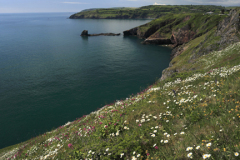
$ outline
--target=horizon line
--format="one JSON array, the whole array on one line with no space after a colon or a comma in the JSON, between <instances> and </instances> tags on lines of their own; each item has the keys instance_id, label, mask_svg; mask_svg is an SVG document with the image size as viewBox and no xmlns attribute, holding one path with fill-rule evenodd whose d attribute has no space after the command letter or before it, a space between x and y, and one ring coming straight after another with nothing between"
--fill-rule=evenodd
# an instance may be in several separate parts
<instances>
[{"instance_id":1,"label":"horizon line","mask_svg":"<svg viewBox=\"0 0 240 160\"><path fill-rule=\"evenodd\" d=\"M78 11L54 11L50 12L52 11L48 11L44 12L46 11L40 12L42 11L38 12L0 12L0 14L12 14L17 13L15 14L22 13L75 13L80 12L83 10L89 9L95 9L93 8L85 8L87 9L82 9L82 10ZM145 6L140 6L142 7L106 7L109 8L140 8ZM240 7L240 5L235 5L237 6L231 5L227 6L226 4L226 6L221 6L223 7ZM171 5L167 4L164 6L180 6L182 5ZM95 8L98 9L105 9L104 7L102 8ZM220 6L222 5L211 5L214 6ZM187 4L183 4L182 6L185 5ZM148 6L152 6L150 5L145 5ZM198 5L194 5L192 6L196 6ZM201 5L203 4L198 4Z\"/></svg>"}]
</instances>

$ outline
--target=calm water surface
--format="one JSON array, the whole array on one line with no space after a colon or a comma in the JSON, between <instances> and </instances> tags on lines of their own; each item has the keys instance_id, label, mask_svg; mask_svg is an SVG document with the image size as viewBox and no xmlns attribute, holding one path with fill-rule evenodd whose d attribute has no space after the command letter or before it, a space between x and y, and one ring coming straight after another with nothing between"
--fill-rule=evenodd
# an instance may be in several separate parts
<instances>
[{"instance_id":1,"label":"calm water surface","mask_svg":"<svg viewBox=\"0 0 240 160\"><path fill-rule=\"evenodd\" d=\"M124 99L130 95L139 92L156 81L161 75L162 70L168 66L170 59L170 54L171 50L169 48L152 45L142 45L140 40L135 37L114 36L80 37L81 32L86 28L90 33L100 33L105 32L122 33L122 31L144 24L151 20L94 20L88 19L74 20L66 18L73 13L35 13L33 14L0 14L0 148L21 142L36 136L66 123L80 117L116 100Z\"/></svg>"}]
</instances>

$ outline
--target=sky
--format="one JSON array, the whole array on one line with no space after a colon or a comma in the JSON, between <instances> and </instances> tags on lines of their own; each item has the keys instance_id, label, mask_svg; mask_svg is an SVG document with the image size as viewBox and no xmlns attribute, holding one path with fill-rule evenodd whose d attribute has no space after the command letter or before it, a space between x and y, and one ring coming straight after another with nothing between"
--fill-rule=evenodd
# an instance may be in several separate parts
<instances>
[{"instance_id":1,"label":"sky","mask_svg":"<svg viewBox=\"0 0 240 160\"><path fill-rule=\"evenodd\" d=\"M100 8L121 7L139 7L149 5L205 5L210 5L233 6L240 6L240 0L0 0L0 13L22 13L45 12L78 12L85 9L94 8Z\"/></svg>"}]
</instances>

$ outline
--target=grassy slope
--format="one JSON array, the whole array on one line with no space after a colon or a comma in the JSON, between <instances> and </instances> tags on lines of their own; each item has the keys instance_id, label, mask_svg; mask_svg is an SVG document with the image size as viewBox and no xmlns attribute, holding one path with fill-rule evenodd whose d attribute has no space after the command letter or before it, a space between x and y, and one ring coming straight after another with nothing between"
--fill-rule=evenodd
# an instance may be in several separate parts
<instances>
[{"instance_id":1,"label":"grassy slope","mask_svg":"<svg viewBox=\"0 0 240 160\"><path fill-rule=\"evenodd\" d=\"M228 16L226 15L212 15L196 13L184 13L180 14L169 14L153 20L150 22L135 28L139 29L138 30L138 36L141 38L161 38L170 39L173 32L174 32L175 36L179 31L179 29L181 29L187 26L189 26L189 31L193 32L195 33L195 37L198 37L213 29L213 28L217 26L217 24L225 18ZM150 37L149 35L149 31L151 32ZM147 35L145 34L148 33ZM177 37L180 38L182 37Z\"/></svg>"},{"instance_id":2,"label":"grassy slope","mask_svg":"<svg viewBox=\"0 0 240 160\"><path fill-rule=\"evenodd\" d=\"M173 6L168 5L164 6L154 5L149 5L151 6L146 6L138 8L115 8L101 9L89 10L81 12L74 14L76 18L77 17L84 15L84 18L114 18L118 16L126 16L129 18L155 18L160 17L164 15L166 15L170 13L182 13L186 12L191 13L203 13L211 11L218 13L225 7L217 6L212 6L192 5L194 6L189 5Z\"/></svg>"},{"instance_id":3,"label":"grassy slope","mask_svg":"<svg viewBox=\"0 0 240 160\"><path fill-rule=\"evenodd\" d=\"M75 121L25 142L6 148L0 150L0 160L2 155L6 154L5 158L10 158L15 155L17 159L75 159L88 158L97 159L98 156L102 159L130 159L134 156L138 159L191 159L201 159L210 155L209 159L238 159L237 154L240 150L240 131L239 127L240 115L239 110L240 96L240 43L233 44L221 51L215 51L211 53L195 59L195 63L187 63L193 50L208 36L208 40L203 47L212 44L217 37L212 36L216 27L212 30L191 41L184 47L188 48L180 55L173 59L174 67L183 67L187 70L193 68L197 68L193 71L185 71L181 72L176 76L154 84L144 91L125 100L112 104L106 106L97 112L92 113Z\"/></svg>"},{"instance_id":4,"label":"grassy slope","mask_svg":"<svg viewBox=\"0 0 240 160\"><path fill-rule=\"evenodd\" d=\"M203 50L209 46L214 46L215 50L219 50L219 48L224 46L223 45L221 46L218 44L221 37L219 36L215 36L214 32L215 33L217 29L216 25L218 24L214 22L216 22L220 20L220 19L216 17L213 17L209 22L202 25L197 24L197 26L201 26L199 29L199 35L203 34L202 35L192 40L188 43L183 45L184 51L178 56L174 58L170 63L175 64L167 68L167 70L178 70L178 73L174 73L176 74L171 78L180 78L180 77L184 78L187 76L192 74L193 73L192 69L195 72L203 72L210 69L212 67L217 67L221 65L224 66L229 61L224 61L224 59L229 59L227 56L229 55L226 52L222 61L219 61L212 66L210 65L212 60L215 60L210 57L208 59L204 58L209 56L208 55L204 56L203 56L199 59L204 59L204 61L210 61L207 65L202 62L203 60L196 59L192 59L192 57ZM230 58L231 59L239 60L237 59L239 58L235 55L231 55L234 57ZM208 16L211 17L213 16ZM226 47L225 45L224 48Z\"/></svg>"},{"instance_id":5,"label":"grassy slope","mask_svg":"<svg viewBox=\"0 0 240 160\"><path fill-rule=\"evenodd\" d=\"M205 15L198 13L184 13L182 14L169 14L167 15L154 20L146 24L139 26L138 29L141 33L145 33L146 32L152 28L159 26L161 26L157 28L159 28L154 34L146 38L150 38L155 36L161 38L165 38L170 39L171 36L173 31L176 32L180 29L187 25L190 26L190 31L192 31L197 34L194 36L198 37L211 30L215 27L216 27L218 23L222 20L228 16L226 15L221 15L223 16L215 15L209 15L205 14ZM191 17L190 18L189 20L183 20L187 17ZM160 37L156 35L159 33Z\"/></svg>"},{"instance_id":6,"label":"grassy slope","mask_svg":"<svg viewBox=\"0 0 240 160\"><path fill-rule=\"evenodd\" d=\"M138 159L188 159L187 155L191 152L194 159L202 159L203 154L210 154L213 159L236 159L234 153L239 151L239 142L240 132L239 127L240 75L240 66L234 69L228 69L236 65L240 65L240 43L237 43L219 52L214 52L198 59L204 66L209 66L205 69L210 71L203 74L197 74L181 81L177 80L168 83L162 82L154 84L150 89L126 100L122 101L118 104L107 106L99 114L93 113L84 118L76 120L70 124L57 129L21 144L18 159L22 159L26 158L31 159L42 157L60 159L89 157L96 159L98 153L101 153L101 159L109 159L120 158L120 155L124 153L123 158L128 160L132 156L140 155ZM223 66L227 66L213 70L214 65ZM189 147L193 147L191 151L185 151ZM172 90L173 88L176 92L176 97ZM109 135L115 133L114 137ZM201 148L196 149L197 145ZM208 59L212 60L210 63Z\"/></svg>"}]
</instances>

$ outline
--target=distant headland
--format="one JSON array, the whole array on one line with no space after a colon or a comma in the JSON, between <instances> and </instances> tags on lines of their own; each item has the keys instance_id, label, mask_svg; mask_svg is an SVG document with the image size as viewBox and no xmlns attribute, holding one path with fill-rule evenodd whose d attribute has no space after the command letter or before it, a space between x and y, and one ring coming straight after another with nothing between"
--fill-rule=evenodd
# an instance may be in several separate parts
<instances>
[{"instance_id":1,"label":"distant headland","mask_svg":"<svg viewBox=\"0 0 240 160\"><path fill-rule=\"evenodd\" d=\"M179 13L205 13L207 12L218 13L225 9L226 8L221 6L205 5L148 5L150 6L145 6L138 8L123 7L115 8L96 8L84 10L80 12L74 14L69 17L71 19L153 19L161 17L170 13L174 14Z\"/></svg>"}]
</instances>

